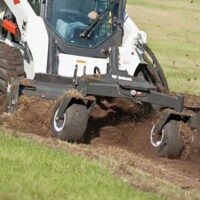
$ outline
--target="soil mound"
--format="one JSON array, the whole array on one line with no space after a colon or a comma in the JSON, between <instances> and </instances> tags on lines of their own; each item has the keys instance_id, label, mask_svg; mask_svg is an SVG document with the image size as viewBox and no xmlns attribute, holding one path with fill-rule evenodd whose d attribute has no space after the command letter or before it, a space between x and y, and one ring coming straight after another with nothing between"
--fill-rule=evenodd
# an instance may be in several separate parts
<instances>
[{"instance_id":1,"label":"soil mound","mask_svg":"<svg viewBox=\"0 0 200 200\"><path fill-rule=\"evenodd\" d=\"M87 134L87 142L94 146L101 144L113 145L131 151L134 149L135 152L140 153L145 152L149 154L154 153L151 147L149 138L149 134L151 129L155 123L159 116L159 112L152 109L148 104L146 105L137 104L129 100L117 98L109 102L105 100L97 104L93 110L89 119L89 122L86 134ZM149 148L151 149L149 152Z\"/></svg>"},{"instance_id":2,"label":"soil mound","mask_svg":"<svg viewBox=\"0 0 200 200\"><path fill-rule=\"evenodd\" d=\"M6 128L29 133L34 133L38 135L40 135L44 137L51 137L50 124L51 115L55 102L53 101L49 101L40 99L36 97L29 97L23 96L19 99L17 112L13 114L6 114L4 113L0 118L0 125L1 125Z\"/></svg>"}]
</instances>

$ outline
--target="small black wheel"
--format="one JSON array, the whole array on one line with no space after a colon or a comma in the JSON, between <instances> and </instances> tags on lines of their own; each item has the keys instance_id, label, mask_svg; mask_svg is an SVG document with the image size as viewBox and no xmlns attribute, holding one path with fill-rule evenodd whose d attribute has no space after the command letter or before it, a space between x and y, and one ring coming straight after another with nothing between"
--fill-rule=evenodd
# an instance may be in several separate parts
<instances>
[{"instance_id":1,"label":"small black wheel","mask_svg":"<svg viewBox=\"0 0 200 200\"><path fill-rule=\"evenodd\" d=\"M88 111L85 105L76 103L71 104L66 110L62 119L57 119L57 115L59 110L61 100L60 102L59 100L54 109L51 120L51 128L53 136L58 138L62 140L72 141L79 141L84 135L85 131L87 127L88 119Z\"/></svg>"},{"instance_id":2,"label":"small black wheel","mask_svg":"<svg viewBox=\"0 0 200 200\"><path fill-rule=\"evenodd\" d=\"M151 132L151 143L153 147L157 150L159 156L171 158L178 158L181 154L183 151L184 145L184 141L183 137L180 132L179 122L174 120L171 120L164 126L162 130L162 134L160 135L159 136L154 134L154 126Z\"/></svg>"}]
</instances>

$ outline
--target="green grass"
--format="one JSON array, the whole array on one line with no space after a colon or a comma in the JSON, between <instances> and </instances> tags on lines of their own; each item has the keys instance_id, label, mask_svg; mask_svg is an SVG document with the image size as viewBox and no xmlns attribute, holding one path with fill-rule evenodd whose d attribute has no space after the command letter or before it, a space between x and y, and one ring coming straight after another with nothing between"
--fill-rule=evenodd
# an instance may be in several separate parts
<instances>
[{"instance_id":1,"label":"green grass","mask_svg":"<svg viewBox=\"0 0 200 200\"><path fill-rule=\"evenodd\" d=\"M188 0L128 0L129 6L127 7L127 11L139 28L147 33L148 37L148 43L155 53L165 72L171 91L182 92L186 92L196 94L200 94L200 39L199 35L200 31L200 0L193 0L193 4Z\"/></svg>"},{"instance_id":2,"label":"green grass","mask_svg":"<svg viewBox=\"0 0 200 200\"><path fill-rule=\"evenodd\" d=\"M35 143L19 138L15 138L1 132L0 135L0 200L12 200L47 199L58 200L62 199L77 200L85 199L90 200L96 199L101 200L118 199L122 200L135 199L141 200L146 199L163 199L165 198L157 197L150 193L145 193L135 190L129 185L121 181L109 172L104 169L100 164L93 162L89 162L83 158L73 156L62 151L51 149Z\"/></svg>"}]
</instances>

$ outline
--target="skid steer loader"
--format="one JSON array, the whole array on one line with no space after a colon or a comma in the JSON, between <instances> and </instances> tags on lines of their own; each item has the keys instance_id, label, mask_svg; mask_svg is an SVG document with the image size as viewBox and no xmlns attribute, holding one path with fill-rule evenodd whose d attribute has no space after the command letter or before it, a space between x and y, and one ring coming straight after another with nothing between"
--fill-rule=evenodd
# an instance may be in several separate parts
<instances>
[{"instance_id":1,"label":"skid steer loader","mask_svg":"<svg viewBox=\"0 0 200 200\"><path fill-rule=\"evenodd\" d=\"M126 0L0 0L0 97L6 99L6 112L16 112L19 95L35 96L46 99L56 100L57 102L52 115L51 126L53 136L57 137L63 140L76 141L83 137L87 126L88 115L99 97L110 98L118 97L130 99L136 102L142 102L173 110L173 112L165 112L161 115L161 119L151 130L151 143L157 149L159 154L171 157L176 157L180 155L184 146L184 142L179 130L179 123L189 124L194 129L199 130L199 107L184 106L184 95L178 95L174 97L169 96L168 85L162 69L152 50L146 44L147 35L137 27L125 11ZM190 114L184 114L183 111L190 110Z\"/></svg>"}]
</instances>

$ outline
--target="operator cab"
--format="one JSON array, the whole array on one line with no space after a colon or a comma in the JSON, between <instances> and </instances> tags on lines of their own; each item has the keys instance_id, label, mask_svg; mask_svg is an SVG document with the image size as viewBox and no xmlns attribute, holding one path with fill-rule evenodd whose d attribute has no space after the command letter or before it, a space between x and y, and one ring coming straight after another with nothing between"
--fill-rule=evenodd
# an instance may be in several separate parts
<instances>
[{"instance_id":1,"label":"operator cab","mask_svg":"<svg viewBox=\"0 0 200 200\"><path fill-rule=\"evenodd\" d=\"M68 53L80 55L86 53L81 53L80 48L81 47L89 49L96 49L96 54L99 54L101 50L107 48L106 50L111 46L120 45L122 40L122 27L119 31L118 23L118 19L122 17L123 13L119 13L120 4L120 0L47 0L46 6L45 17L46 22L49 29L50 34L57 42L58 46L63 52ZM90 18L89 15L91 12L96 13L96 18Z\"/></svg>"},{"instance_id":2,"label":"operator cab","mask_svg":"<svg viewBox=\"0 0 200 200\"><path fill-rule=\"evenodd\" d=\"M113 1L101 0L52 0L48 2L47 7L46 18L48 23L55 32L66 42L71 45L82 46L87 46L92 47L97 45L101 43L112 35L116 30L116 26L113 25L112 20L117 17L118 4L111 2ZM98 13L96 19L90 19L88 14L92 12ZM88 32L91 32L91 35L86 35L81 37L81 34L88 28Z\"/></svg>"}]
</instances>

